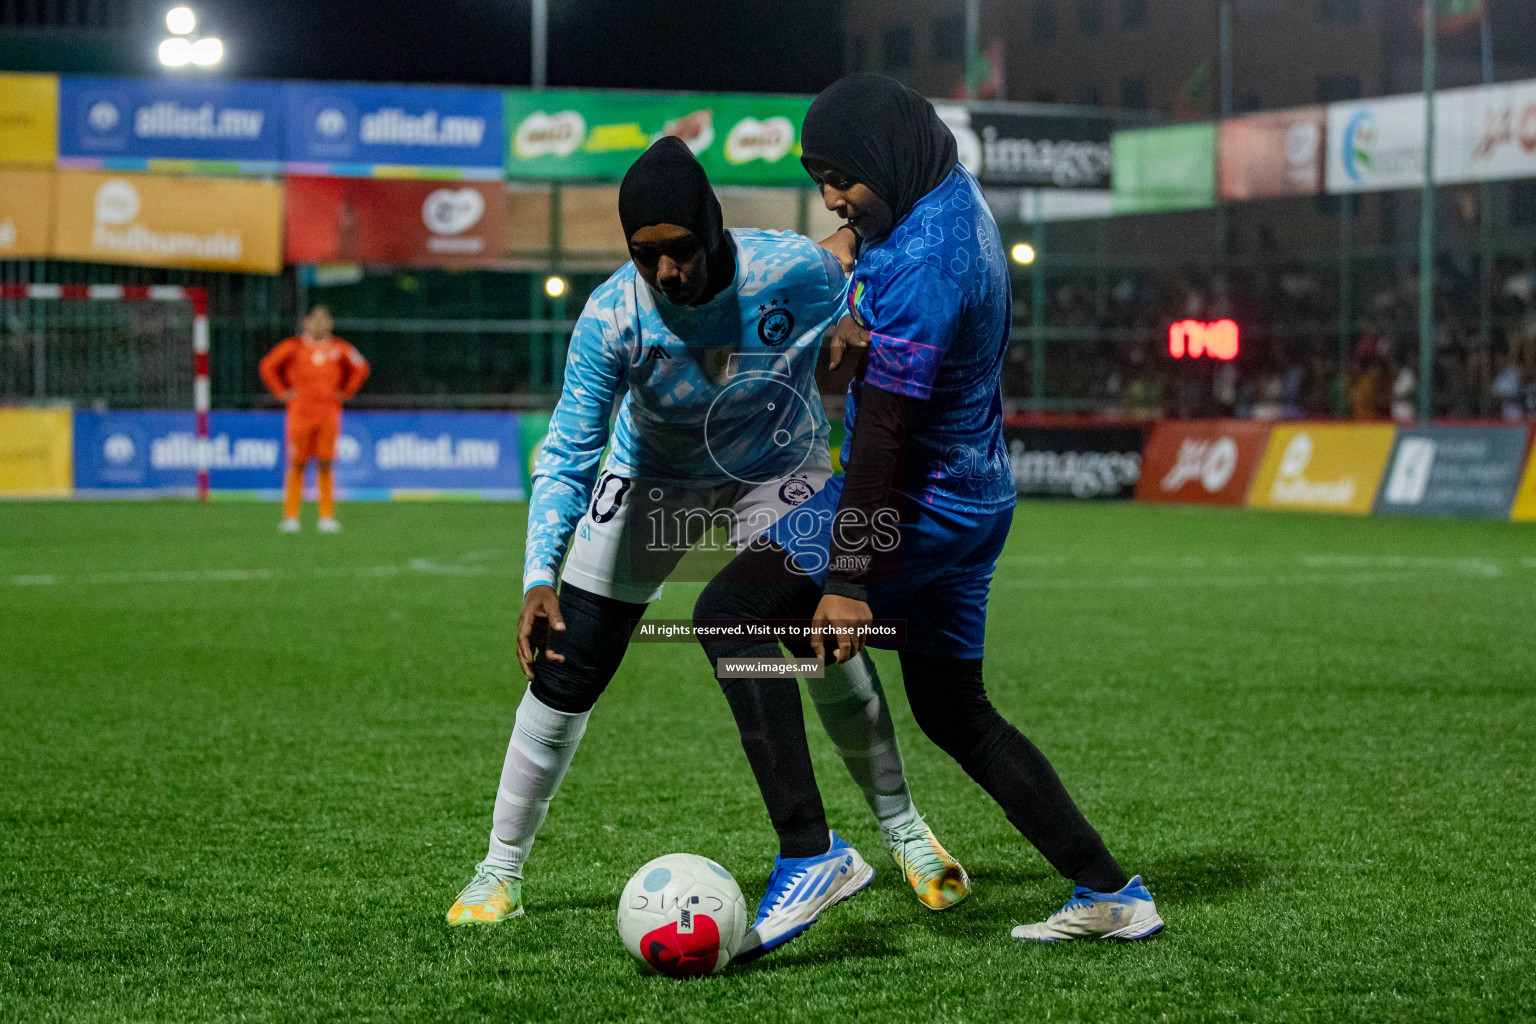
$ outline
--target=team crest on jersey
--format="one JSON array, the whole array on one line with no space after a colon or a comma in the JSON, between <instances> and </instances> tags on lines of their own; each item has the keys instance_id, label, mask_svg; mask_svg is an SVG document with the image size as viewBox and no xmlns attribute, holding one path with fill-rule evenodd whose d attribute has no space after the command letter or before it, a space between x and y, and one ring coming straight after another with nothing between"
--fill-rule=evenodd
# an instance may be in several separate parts
<instances>
[{"instance_id":1,"label":"team crest on jersey","mask_svg":"<svg viewBox=\"0 0 1536 1024\"><path fill-rule=\"evenodd\" d=\"M815 491L805 479L798 477L790 477L780 488L778 493L782 501L791 506L797 506L807 500L814 495Z\"/></svg>"},{"instance_id":2,"label":"team crest on jersey","mask_svg":"<svg viewBox=\"0 0 1536 1024\"><path fill-rule=\"evenodd\" d=\"M792 312L777 299L767 305L758 307L761 314L758 326L758 334L763 343L770 347L778 347L791 337L795 321Z\"/></svg>"}]
</instances>

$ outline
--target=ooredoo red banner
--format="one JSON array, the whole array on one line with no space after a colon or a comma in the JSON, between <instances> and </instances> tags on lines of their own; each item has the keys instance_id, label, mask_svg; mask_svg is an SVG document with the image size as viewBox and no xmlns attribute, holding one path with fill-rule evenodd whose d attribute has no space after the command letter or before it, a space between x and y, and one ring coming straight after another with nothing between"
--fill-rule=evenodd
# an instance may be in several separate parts
<instances>
[{"instance_id":1,"label":"ooredoo red banner","mask_svg":"<svg viewBox=\"0 0 1536 1024\"><path fill-rule=\"evenodd\" d=\"M505 195L499 182L434 181L389 179L289 177L286 204L285 258L288 263L391 263L420 266L473 266L499 262L505 258L507 222Z\"/></svg>"},{"instance_id":2,"label":"ooredoo red banner","mask_svg":"<svg viewBox=\"0 0 1536 1024\"><path fill-rule=\"evenodd\" d=\"M1324 189L1324 140L1327 111L1322 105L1257 114L1221 120L1218 138L1218 193L1221 200L1230 201L1317 194Z\"/></svg>"},{"instance_id":3,"label":"ooredoo red banner","mask_svg":"<svg viewBox=\"0 0 1536 1024\"><path fill-rule=\"evenodd\" d=\"M1142 470L1136 489L1136 499L1142 502L1189 503L1242 506L1265 449L1270 429L1268 424L1231 420L1202 421L1166 421L1155 424L1143 455Z\"/></svg>"}]
</instances>

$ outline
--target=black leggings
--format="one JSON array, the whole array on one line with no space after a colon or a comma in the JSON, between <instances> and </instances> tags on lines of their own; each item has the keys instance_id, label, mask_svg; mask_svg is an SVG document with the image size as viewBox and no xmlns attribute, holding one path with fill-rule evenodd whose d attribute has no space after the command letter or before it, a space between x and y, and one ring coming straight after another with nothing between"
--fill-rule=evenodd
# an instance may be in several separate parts
<instances>
[{"instance_id":1,"label":"black leggings","mask_svg":"<svg viewBox=\"0 0 1536 1024\"><path fill-rule=\"evenodd\" d=\"M1063 876L1097 891L1117 891L1127 880L1100 837L1076 807L1045 755L997 712L985 693L981 659L950 658L902 651L900 655L904 682L913 714L925 734L951 757L1002 806L1008 818ZM781 856L802 857L826 851L827 823L809 757L797 682L792 679L736 679L721 682L741 733L742 742L780 839ZM772 546L737 556L705 589L695 606L695 620L811 619L822 591L814 582L788 568L784 551ZM710 641L702 644L712 665L721 657L773 658L779 651L772 641Z\"/></svg>"},{"instance_id":2,"label":"black leggings","mask_svg":"<svg viewBox=\"0 0 1536 1024\"><path fill-rule=\"evenodd\" d=\"M574 714L586 712L592 708L616 673L626 652L634 623L642 617L648 606L642 603L629 603L598 595L564 583L559 590L560 610L566 626L565 632L548 631L547 649L564 656L564 661L552 661L545 657L536 657L531 691L540 702L558 711Z\"/></svg>"}]
</instances>

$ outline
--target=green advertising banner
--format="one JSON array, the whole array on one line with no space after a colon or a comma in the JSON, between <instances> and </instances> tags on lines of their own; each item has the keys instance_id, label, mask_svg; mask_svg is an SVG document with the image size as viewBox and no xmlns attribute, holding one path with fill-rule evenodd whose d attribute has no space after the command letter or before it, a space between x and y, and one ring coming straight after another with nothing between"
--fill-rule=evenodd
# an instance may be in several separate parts
<instances>
[{"instance_id":1,"label":"green advertising banner","mask_svg":"<svg viewBox=\"0 0 1536 1024\"><path fill-rule=\"evenodd\" d=\"M1113 210L1115 214L1209 208L1214 204L1216 124L1206 123L1116 132L1113 136Z\"/></svg>"},{"instance_id":2,"label":"green advertising banner","mask_svg":"<svg viewBox=\"0 0 1536 1024\"><path fill-rule=\"evenodd\" d=\"M710 94L670 94L644 95L576 90L535 92L523 90L504 93L508 176L515 179L619 179L650 144L664 135L677 136L689 145L715 184L810 186L810 180L799 163L799 129L811 97Z\"/></svg>"}]
</instances>

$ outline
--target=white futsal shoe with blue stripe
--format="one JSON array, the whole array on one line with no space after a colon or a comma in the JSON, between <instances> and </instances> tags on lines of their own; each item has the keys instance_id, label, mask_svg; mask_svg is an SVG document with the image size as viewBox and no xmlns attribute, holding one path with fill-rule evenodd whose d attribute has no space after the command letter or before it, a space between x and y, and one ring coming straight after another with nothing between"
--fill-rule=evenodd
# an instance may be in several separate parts
<instances>
[{"instance_id":1,"label":"white futsal shoe with blue stripe","mask_svg":"<svg viewBox=\"0 0 1536 1024\"><path fill-rule=\"evenodd\" d=\"M823 910L851 897L869 885L874 877L874 870L857 851L832 832L830 850L825 854L803 858L777 857L755 920L735 958L736 963L752 960L785 944L808 929Z\"/></svg>"},{"instance_id":2,"label":"white futsal shoe with blue stripe","mask_svg":"<svg viewBox=\"0 0 1536 1024\"><path fill-rule=\"evenodd\" d=\"M1164 922L1158 913L1151 893L1137 874L1119 892L1109 893L1097 892L1084 887L1077 887L1071 900L1044 922L1016 926L1011 933L1013 938L1026 941L1061 942L1088 939L1132 941L1150 938L1164 930Z\"/></svg>"}]
</instances>

